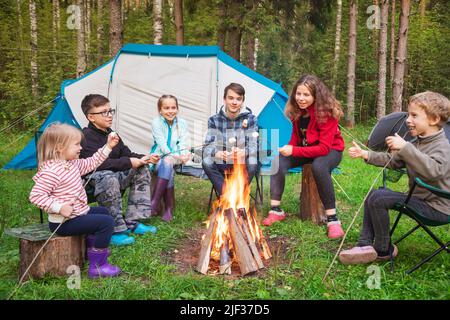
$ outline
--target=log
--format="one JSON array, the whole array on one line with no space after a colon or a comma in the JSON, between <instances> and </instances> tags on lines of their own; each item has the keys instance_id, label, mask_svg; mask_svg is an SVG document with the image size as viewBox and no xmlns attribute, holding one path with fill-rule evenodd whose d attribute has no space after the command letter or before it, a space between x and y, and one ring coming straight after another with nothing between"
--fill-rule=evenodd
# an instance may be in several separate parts
<instances>
[{"instance_id":1,"label":"log","mask_svg":"<svg viewBox=\"0 0 450 320\"><path fill-rule=\"evenodd\" d=\"M48 242L25 276L23 281L33 278L37 279L42 278L47 274L55 276L67 276L67 267L74 265L82 268L84 263L85 247L84 236L80 236L60 237L61 236L54 237ZM20 239L20 247L19 280L21 278L30 264L45 242L45 240L37 241L33 241L25 239Z\"/></svg>"},{"instance_id":2,"label":"log","mask_svg":"<svg viewBox=\"0 0 450 320\"><path fill-rule=\"evenodd\" d=\"M215 212L210 216L209 225L208 229L202 241L200 254L198 262L196 269L199 272L203 274L207 274L208 268L209 268L210 256L212 248L212 240L215 228L217 215L220 209L218 207Z\"/></svg>"},{"instance_id":3,"label":"log","mask_svg":"<svg viewBox=\"0 0 450 320\"><path fill-rule=\"evenodd\" d=\"M325 224L327 220L323 205L321 201L315 180L313 175L312 168L312 164L305 164L302 168L302 177L300 199L300 211L299 215L302 220L312 220L315 224L320 225Z\"/></svg>"},{"instance_id":4,"label":"log","mask_svg":"<svg viewBox=\"0 0 450 320\"><path fill-rule=\"evenodd\" d=\"M272 256L269 245L267 243L261 229L259 227L259 234L260 236L259 241L262 248L263 254L263 255L265 259L266 260L270 259Z\"/></svg>"},{"instance_id":5,"label":"log","mask_svg":"<svg viewBox=\"0 0 450 320\"><path fill-rule=\"evenodd\" d=\"M231 274L231 269L232 261L229 254L229 246L227 238L221 247L220 252L220 261L219 270L220 274Z\"/></svg>"},{"instance_id":6,"label":"log","mask_svg":"<svg viewBox=\"0 0 450 320\"><path fill-rule=\"evenodd\" d=\"M30 265L33 260L51 234L47 224L43 224L39 223L22 227L14 228L5 230L5 234L15 237L20 238L19 249L20 260L19 265L19 279L21 279L28 267L31 267L24 277L23 281L33 278L38 279L43 277L48 274L55 276L67 276L67 267L74 265L82 268L84 263L85 251L85 238L83 235L77 236L65 237L54 235L45 246L39 255L31 266Z\"/></svg>"},{"instance_id":7,"label":"log","mask_svg":"<svg viewBox=\"0 0 450 320\"><path fill-rule=\"evenodd\" d=\"M242 275L254 272L258 270L258 266L257 266L252 254L237 223L234 213L233 209L225 209L225 215L228 220L229 226L229 230L236 258L238 262Z\"/></svg>"},{"instance_id":8,"label":"log","mask_svg":"<svg viewBox=\"0 0 450 320\"><path fill-rule=\"evenodd\" d=\"M245 237L246 238L249 245L250 249L257 264L259 269L264 268L264 265L261 259L260 253L259 252L254 241L253 240L250 233L245 208L240 208L242 209L238 209L238 222L241 226Z\"/></svg>"}]
</instances>

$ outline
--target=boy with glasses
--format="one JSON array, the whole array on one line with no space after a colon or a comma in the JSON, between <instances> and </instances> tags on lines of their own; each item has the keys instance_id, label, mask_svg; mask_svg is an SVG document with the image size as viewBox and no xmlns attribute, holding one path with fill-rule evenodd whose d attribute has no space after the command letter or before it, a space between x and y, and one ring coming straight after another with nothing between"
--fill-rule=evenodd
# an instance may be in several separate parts
<instances>
[{"instance_id":1,"label":"boy with glasses","mask_svg":"<svg viewBox=\"0 0 450 320\"><path fill-rule=\"evenodd\" d=\"M114 233L110 242L115 245L126 245L134 242L134 238L129 236L130 232L136 234L142 234L150 232L155 233L156 227L142 224L138 220L150 218L151 212L151 204L150 192L151 176L147 164L152 163L156 164L159 160L159 156L154 155L150 156L134 153L121 140L113 149L109 156L90 177L89 186L94 187L94 196L99 205L107 208L115 220ZM81 104L82 110L89 122L88 126L83 129L84 138L81 144L82 148L80 158L88 158L104 145L109 133L113 132L111 128L115 109L111 109L109 101L106 97L96 94L90 94L85 97ZM130 188L127 211L124 218L122 210L122 192L128 187Z\"/></svg>"}]
</instances>

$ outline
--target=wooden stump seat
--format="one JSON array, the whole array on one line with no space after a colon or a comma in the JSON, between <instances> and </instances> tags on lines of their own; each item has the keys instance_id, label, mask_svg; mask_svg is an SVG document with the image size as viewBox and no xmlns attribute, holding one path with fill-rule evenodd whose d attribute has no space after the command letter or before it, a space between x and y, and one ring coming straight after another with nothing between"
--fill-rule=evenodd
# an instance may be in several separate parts
<instances>
[{"instance_id":1,"label":"wooden stump seat","mask_svg":"<svg viewBox=\"0 0 450 320\"><path fill-rule=\"evenodd\" d=\"M299 215L302 220L312 220L315 224L320 225L326 224L327 219L323 205L320 198L315 180L313 175L312 168L312 164L306 164L302 166L302 177L300 199L300 211Z\"/></svg>"},{"instance_id":2,"label":"wooden stump seat","mask_svg":"<svg viewBox=\"0 0 450 320\"><path fill-rule=\"evenodd\" d=\"M65 237L54 235L47 244L31 267L24 279L25 280L32 278L38 279L43 277L48 274L55 276L67 276L67 268L73 264L81 268L83 267L85 254L85 242L84 235ZM51 234L47 224L36 224L18 228L14 228L5 230L5 234L16 237L20 239L20 246L19 279L20 279L40 249Z\"/></svg>"}]
</instances>

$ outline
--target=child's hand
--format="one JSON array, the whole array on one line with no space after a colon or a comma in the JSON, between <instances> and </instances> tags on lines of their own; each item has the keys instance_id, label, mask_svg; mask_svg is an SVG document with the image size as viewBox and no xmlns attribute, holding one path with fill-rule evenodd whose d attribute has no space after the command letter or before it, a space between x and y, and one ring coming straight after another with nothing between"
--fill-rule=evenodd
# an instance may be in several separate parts
<instances>
[{"instance_id":1,"label":"child's hand","mask_svg":"<svg viewBox=\"0 0 450 320\"><path fill-rule=\"evenodd\" d=\"M189 154L181 155L180 158L183 164L187 163L190 159L191 161L192 155L190 153Z\"/></svg>"},{"instance_id":2,"label":"child's hand","mask_svg":"<svg viewBox=\"0 0 450 320\"><path fill-rule=\"evenodd\" d=\"M145 160L137 158L130 158L131 164L133 169L136 169L142 166L147 164L147 162Z\"/></svg>"},{"instance_id":3,"label":"child's hand","mask_svg":"<svg viewBox=\"0 0 450 320\"><path fill-rule=\"evenodd\" d=\"M388 136L385 141L388 146L390 150L399 150L403 148L406 144L407 142L401 137L400 137L396 132L394 136Z\"/></svg>"},{"instance_id":4,"label":"child's hand","mask_svg":"<svg viewBox=\"0 0 450 320\"><path fill-rule=\"evenodd\" d=\"M108 139L107 144L110 149L113 149L118 143L120 139L117 133L116 132L112 132L108 135Z\"/></svg>"},{"instance_id":5,"label":"child's hand","mask_svg":"<svg viewBox=\"0 0 450 320\"><path fill-rule=\"evenodd\" d=\"M293 151L293 146L291 145L286 145L282 147L277 150L284 156L287 157L292 155Z\"/></svg>"},{"instance_id":6,"label":"child's hand","mask_svg":"<svg viewBox=\"0 0 450 320\"><path fill-rule=\"evenodd\" d=\"M233 157L235 157L237 161L238 164L245 164L245 150L237 147L233 147L232 150Z\"/></svg>"},{"instance_id":7,"label":"child's hand","mask_svg":"<svg viewBox=\"0 0 450 320\"><path fill-rule=\"evenodd\" d=\"M366 151L361 149L358 144L354 141L352 141L353 147L350 147L348 151L349 154L351 158L362 158L366 160L368 159L368 152Z\"/></svg>"},{"instance_id":8,"label":"child's hand","mask_svg":"<svg viewBox=\"0 0 450 320\"><path fill-rule=\"evenodd\" d=\"M74 203L70 202L72 203L67 203L62 206L59 213L60 214L65 217L68 218L70 217L74 210L72 204Z\"/></svg>"},{"instance_id":9,"label":"child's hand","mask_svg":"<svg viewBox=\"0 0 450 320\"><path fill-rule=\"evenodd\" d=\"M152 155L147 155L141 158L141 160L145 161L146 164L152 163L153 164L157 164L161 158L161 156L157 154L150 154Z\"/></svg>"}]
</instances>

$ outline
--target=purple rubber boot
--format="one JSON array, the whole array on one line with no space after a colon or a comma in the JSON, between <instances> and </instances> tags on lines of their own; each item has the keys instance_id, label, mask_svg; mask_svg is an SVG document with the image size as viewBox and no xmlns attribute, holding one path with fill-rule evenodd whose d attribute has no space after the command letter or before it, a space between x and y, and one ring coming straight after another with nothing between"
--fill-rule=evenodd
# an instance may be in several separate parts
<instances>
[{"instance_id":1,"label":"purple rubber boot","mask_svg":"<svg viewBox=\"0 0 450 320\"><path fill-rule=\"evenodd\" d=\"M166 222L170 222L173 218L173 211L175 203L175 200L174 187L170 188L167 188L165 194L164 193L165 207L165 211L162 217L162 219Z\"/></svg>"},{"instance_id":2,"label":"purple rubber boot","mask_svg":"<svg viewBox=\"0 0 450 320\"><path fill-rule=\"evenodd\" d=\"M114 277L118 275L121 271L119 267L111 265L107 262L108 256L108 252L107 248L101 249L97 249L91 248L87 251L89 263L88 276L89 278L108 277Z\"/></svg>"},{"instance_id":3,"label":"purple rubber boot","mask_svg":"<svg viewBox=\"0 0 450 320\"><path fill-rule=\"evenodd\" d=\"M95 235L91 234L87 235L86 235L85 239L86 249L85 260L88 260L88 256L87 254L88 250L94 248L95 246ZM111 251L108 247L108 256L110 256L111 252Z\"/></svg>"},{"instance_id":4,"label":"purple rubber boot","mask_svg":"<svg viewBox=\"0 0 450 320\"><path fill-rule=\"evenodd\" d=\"M151 204L152 212L152 216L158 214L157 209L159 206L160 201L164 194L165 194L166 190L169 180L160 178L158 177L156 181L155 187L152 194Z\"/></svg>"}]
</instances>

